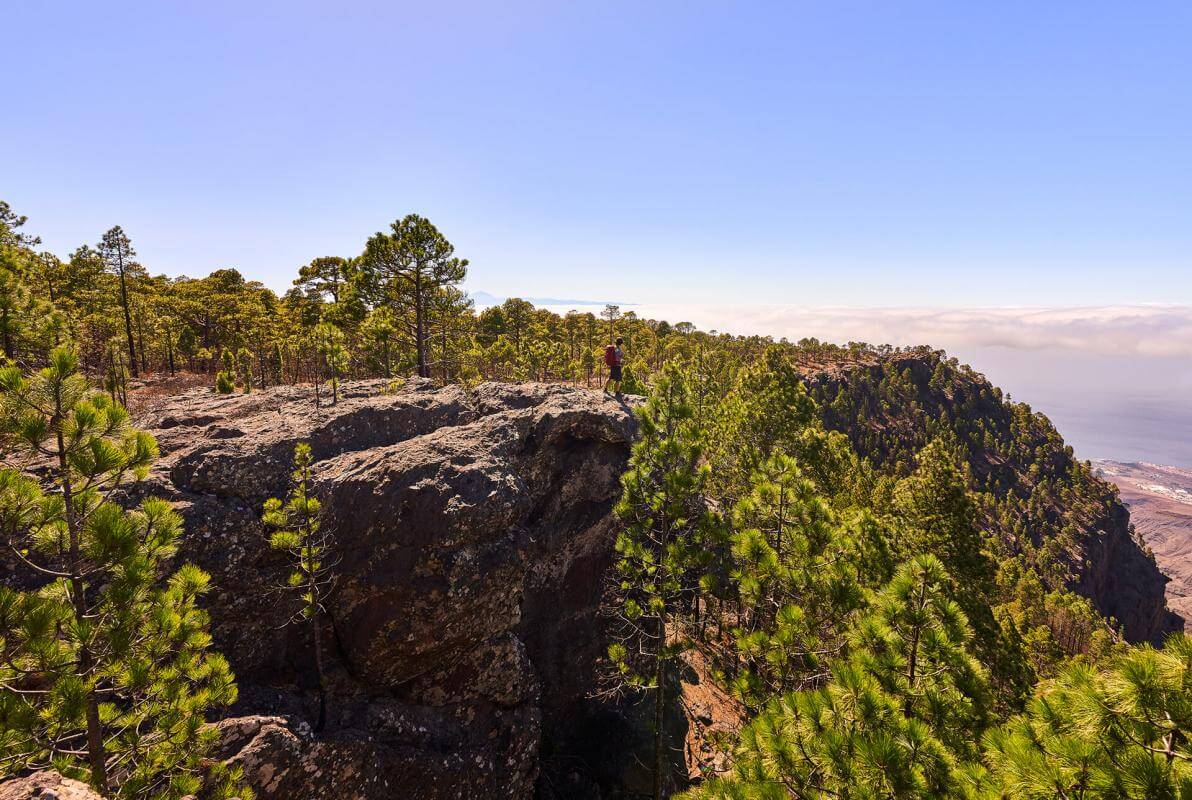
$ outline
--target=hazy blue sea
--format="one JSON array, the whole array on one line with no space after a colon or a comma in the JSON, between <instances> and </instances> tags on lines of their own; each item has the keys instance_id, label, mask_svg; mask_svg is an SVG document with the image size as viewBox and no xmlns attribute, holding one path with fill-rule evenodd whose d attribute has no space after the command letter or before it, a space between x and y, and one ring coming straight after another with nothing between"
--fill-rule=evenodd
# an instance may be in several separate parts
<instances>
[{"instance_id":1,"label":"hazy blue sea","mask_svg":"<svg viewBox=\"0 0 1192 800\"><path fill-rule=\"evenodd\" d=\"M1192 468L1192 412L1187 403L1167 398L1145 397L1124 397L1116 401L1083 403L1057 399L1040 408L1046 412L1059 430L1082 458L1110 458L1122 461L1143 461Z\"/></svg>"},{"instance_id":2,"label":"hazy blue sea","mask_svg":"<svg viewBox=\"0 0 1192 800\"><path fill-rule=\"evenodd\" d=\"M1106 458L1124 461L1146 461L1192 469L1192 358L1154 353L1192 353L1192 316L1179 307L1103 309L876 309L779 305L729 306L678 304L633 305L632 309L644 318L689 320L702 329L784 336L794 341L809 335L837 343L855 340L905 345L926 344L947 350L1017 399L1046 414L1082 459ZM567 313L567 306L556 306L555 312Z\"/></svg>"},{"instance_id":3,"label":"hazy blue sea","mask_svg":"<svg viewBox=\"0 0 1192 800\"><path fill-rule=\"evenodd\" d=\"M1186 359L1103 356L1023 350L1006 351L992 348L965 354L961 357L1019 400L1029 403L1034 409L1045 413L1081 458L1108 458L1123 461L1143 461L1192 468L1192 362Z\"/></svg>"}]
</instances>

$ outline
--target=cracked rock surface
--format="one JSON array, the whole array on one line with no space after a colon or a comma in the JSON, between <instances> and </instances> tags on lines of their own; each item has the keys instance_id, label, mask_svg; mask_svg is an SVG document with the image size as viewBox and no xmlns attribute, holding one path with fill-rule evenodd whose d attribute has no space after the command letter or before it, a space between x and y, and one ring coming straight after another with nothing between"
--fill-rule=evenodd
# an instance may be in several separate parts
<instances>
[{"instance_id":1,"label":"cracked rock surface","mask_svg":"<svg viewBox=\"0 0 1192 800\"><path fill-rule=\"evenodd\" d=\"M596 392L555 385L482 384L472 391L412 380L393 392L373 381L345 384L338 405L316 407L310 387L281 387L248 395L222 396L200 390L170 398L137 422L156 436L163 454L140 491L167 498L183 515L187 526L178 558L195 562L213 575L208 603L216 645L230 659L242 690L236 716L219 723L224 735L220 757L240 763L260 798L526 798L539 780L542 742L585 714L601 647L597 609L614 537L611 513L636 426L629 406ZM329 659L328 725L312 733L317 681L308 631L283 625L294 609L279 588L287 572L284 560L269 550L259 516L266 498L285 495L294 445L303 440L312 445L316 491L324 506L324 527L336 537L338 563L323 636Z\"/></svg>"}]
</instances>

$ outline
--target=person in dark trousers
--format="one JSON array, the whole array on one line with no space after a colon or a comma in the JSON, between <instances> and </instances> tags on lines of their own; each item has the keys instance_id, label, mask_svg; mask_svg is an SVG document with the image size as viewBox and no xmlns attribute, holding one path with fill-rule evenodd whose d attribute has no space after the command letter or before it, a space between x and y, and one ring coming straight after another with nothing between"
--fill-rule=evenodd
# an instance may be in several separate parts
<instances>
[{"instance_id":1,"label":"person in dark trousers","mask_svg":"<svg viewBox=\"0 0 1192 800\"><path fill-rule=\"evenodd\" d=\"M622 345L624 340L618 337L615 341L615 345L607 346L605 353L605 360L609 370L609 377L604 386L604 391L609 393L610 387L615 386L614 390L616 398L621 398L622 367L623 355Z\"/></svg>"}]
</instances>

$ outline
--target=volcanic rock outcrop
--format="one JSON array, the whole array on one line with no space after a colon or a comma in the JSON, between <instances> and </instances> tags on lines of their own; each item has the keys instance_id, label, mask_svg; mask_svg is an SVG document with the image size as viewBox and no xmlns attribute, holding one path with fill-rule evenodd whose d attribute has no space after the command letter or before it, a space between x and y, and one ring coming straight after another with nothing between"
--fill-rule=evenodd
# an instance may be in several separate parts
<instances>
[{"instance_id":1,"label":"volcanic rock outcrop","mask_svg":"<svg viewBox=\"0 0 1192 800\"><path fill-rule=\"evenodd\" d=\"M259 797L526 798L539 778L540 749L564 720L581 716L601 645L597 615L602 582L613 553L611 513L635 428L629 406L598 394L560 386L483 384L473 391L412 381L394 392L377 382L346 385L338 405L315 408L309 389L281 389L221 398L206 391L171 398L140 422L157 436L163 455L140 491L168 498L186 518L186 534L180 555L212 573L213 592L207 599L216 644L230 659L242 689L238 712L257 715L225 720L222 756L243 765ZM311 444L317 493L324 505L324 527L336 536L336 585L327 605L330 691L327 728L316 736L309 728L317 678L307 630L283 625L294 609L280 589L286 563L270 550L259 517L265 499L286 493L295 443Z\"/></svg>"},{"instance_id":2,"label":"volcanic rock outcrop","mask_svg":"<svg viewBox=\"0 0 1192 800\"><path fill-rule=\"evenodd\" d=\"M55 771L46 771L0 783L0 800L101 800L100 796L91 790L86 784L63 777Z\"/></svg>"}]
</instances>

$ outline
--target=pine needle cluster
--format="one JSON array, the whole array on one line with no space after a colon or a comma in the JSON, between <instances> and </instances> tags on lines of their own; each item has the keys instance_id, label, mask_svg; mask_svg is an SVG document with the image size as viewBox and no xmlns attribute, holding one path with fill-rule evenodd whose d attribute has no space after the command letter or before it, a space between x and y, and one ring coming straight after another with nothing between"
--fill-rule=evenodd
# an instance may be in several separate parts
<instances>
[{"instance_id":1,"label":"pine needle cluster","mask_svg":"<svg viewBox=\"0 0 1192 800\"><path fill-rule=\"evenodd\" d=\"M26 590L0 585L0 772L5 775L49 766L90 783L101 795L126 798L180 798L204 788L210 797L244 796L236 787L238 775L204 762L215 735L204 717L236 700L236 688L227 660L212 651L207 614L197 605L210 580L202 570L187 563L168 573L182 519L162 500L150 498L131 511L116 502L128 484L144 476L158 452L152 436L131 428L127 412L107 395L89 390L72 351L63 347L50 353L48 366L27 378L16 366L0 370L0 404L7 443L44 477L36 478L12 467L0 471L0 527L6 545L25 571Z\"/></svg>"}]
</instances>

